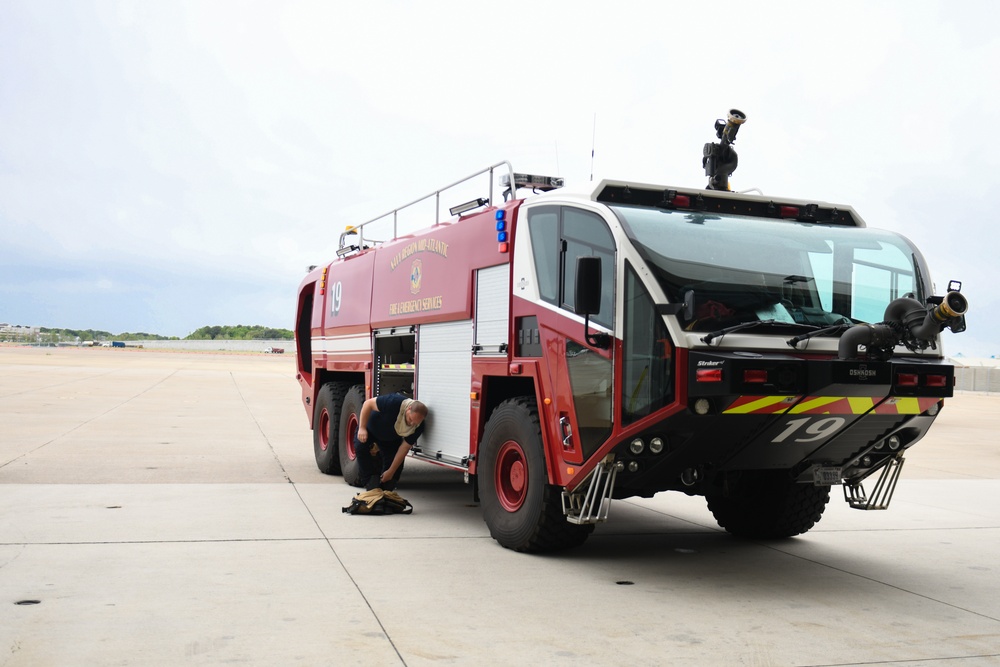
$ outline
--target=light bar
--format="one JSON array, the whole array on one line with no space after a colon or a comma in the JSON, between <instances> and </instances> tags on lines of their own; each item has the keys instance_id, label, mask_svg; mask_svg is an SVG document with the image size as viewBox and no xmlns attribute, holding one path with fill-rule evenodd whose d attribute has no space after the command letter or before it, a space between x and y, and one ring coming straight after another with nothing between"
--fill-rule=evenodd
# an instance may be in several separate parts
<instances>
[{"instance_id":1,"label":"light bar","mask_svg":"<svg viewBox=\"0 0 1000 667\"><path fill-rule=\"evenodd\" d=\"M515 188L522 188L526 187L545 192L564 186L564 179L560 177L515 173L513 175ZM501 185L510 189L510 174L502 174L500 178Z\"/></svg>"},{"instance_id":2,"label":"light bar","mask_svg":"<svg viewBox=\"0 0 1000 667\"><path fill-rule=\"evenodd\" d=\"M464 213L489 204L489 199L479 198L450 208L449 211L452 216L458 216Z\"/></svg>"}]
</instances>

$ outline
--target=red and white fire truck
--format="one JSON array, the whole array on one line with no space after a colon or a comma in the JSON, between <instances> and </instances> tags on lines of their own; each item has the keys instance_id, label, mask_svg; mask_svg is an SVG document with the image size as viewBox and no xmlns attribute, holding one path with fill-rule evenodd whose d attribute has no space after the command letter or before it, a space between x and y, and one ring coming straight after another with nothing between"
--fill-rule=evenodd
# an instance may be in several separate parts
<instances>
[{"instance_id":1,"label":"red and white fire truck","mask_svg":"<svg viewBox=\"0 0 1000 667\"><path fill-rule=\"evenodd\" d=\"M720 143L706 144L702 163L711 180L707 190L606 180L579 194L568 191L557 178L518 173L504 161L341 234L336 260L311 270L298 289L296 362L304 407L313 428L315 458L320 471L359 483L353 442L362 402L370 396L400 391L424 401L431 410L412 457L462 471L480 502L491 535L503 546L523 552L578 546L608 516L611 500L674 491L704 496L719 525L735 535L765 539L805 533L821 518L833 485L842 485L846 502L858 510L887 508L907 450L924 435L953 389L953 367L942 358L941 330L964 331L967 303L954 282L944 296L933 296L931 278L921 253L900 234L868 228L850 206L729 191L728 178L737 160L731 143L744 116L734 109L715 126ZM405 235L396 228L397 217L414 204L433 200L435 211L427 227ZM482 196L453 208L445 221L436 209L457 187L482 182ZM376 222L393 228L380 242L370 238Z\"/></svg>"}]
</instances>

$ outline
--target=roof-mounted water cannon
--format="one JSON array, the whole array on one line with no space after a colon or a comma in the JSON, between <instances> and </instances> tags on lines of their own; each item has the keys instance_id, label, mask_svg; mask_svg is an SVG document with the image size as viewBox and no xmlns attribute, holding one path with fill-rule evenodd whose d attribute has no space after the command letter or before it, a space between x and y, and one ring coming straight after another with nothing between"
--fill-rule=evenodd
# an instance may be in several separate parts
<instances>
[{"instance_id":1,"label":"roof-mounted water cannon","mask_svg":"<svg viewBox=\"0 0 1000 667\"><path fill-rule=\"evenodd\" d=\"M738 156L732 145L740 127L747 119L746 115L738 109L730 109L726 120L720 119L716 120L715 125L716 135L721 141L717 143L705 143L703 153L703 165L706 175L710 178L706 189L715 190L730 190L728 179L738 166Z\"/></svg>"}]
</instances>

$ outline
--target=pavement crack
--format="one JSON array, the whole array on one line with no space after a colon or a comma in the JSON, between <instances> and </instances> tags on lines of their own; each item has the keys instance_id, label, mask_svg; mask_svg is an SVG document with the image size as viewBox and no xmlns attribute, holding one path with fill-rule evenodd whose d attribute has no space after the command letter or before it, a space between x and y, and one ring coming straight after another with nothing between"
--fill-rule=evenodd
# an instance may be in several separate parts
<instances>
[{"instance_id":1,"label":"pavement crack","mask_svg":"<svg viewBox=\"0 0 1000 667\"><path fill-rule=\"evenodd\" d=\"M230 376L237 394L242 402L254 424L260 433L265 443L270 451L284 478L287 482L294 485L276 452L270 440L242 392L234 374L230 371Z\"/></svg>"}]
</instances>

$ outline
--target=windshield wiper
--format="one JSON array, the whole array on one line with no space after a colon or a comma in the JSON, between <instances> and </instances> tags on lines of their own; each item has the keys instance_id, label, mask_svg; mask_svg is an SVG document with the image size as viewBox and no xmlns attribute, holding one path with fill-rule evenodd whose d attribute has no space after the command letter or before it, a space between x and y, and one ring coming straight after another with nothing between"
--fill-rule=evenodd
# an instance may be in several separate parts
<instances>
[{"instance_id":1,"label":"windshield wiper","mask_svg":"<svg viewBox=\"0 0 1000 667\"><path fill-rule=\"evenodd\" d=\"M768 319L745 322L711 332L700 339L702 343L710 344L715 339L735 331L762 325L776 325L780 327L808 328L809 332L791 339L788 344L794 347L793 341L796 343L811 337L849 327L852 324L839 324L834 326L822 328L816 325L768 318Z\"/></svg>"},{"instance_id":2,"label":"windshield wiper","mask_svg":"<svg viewBox=\"0 0 1000 667\"><path fill-rule=\"evenodd\" d=\"M785 341L791 348L796 348L799 343L817 336L846 330L854 324L849 322L844 323L822 328L799 335Z\"/></svg>"},{"instance_id":3,"label":"windshield wiper","mask_svg":"<svg viewBox=\"0 0 1000 667\"><path fill-rule=\"evenodd\" d=\"M700 339L704 344L710 344L712 340L723 336L729 333L757 326L776 323L775 318L755 321L745 322L728 327L709 333Z\"/></svg>"}]
</instances>

